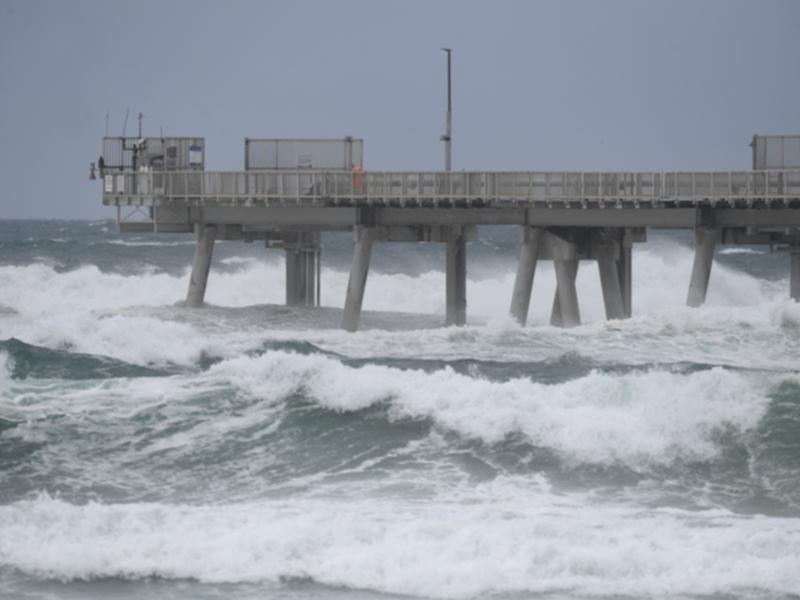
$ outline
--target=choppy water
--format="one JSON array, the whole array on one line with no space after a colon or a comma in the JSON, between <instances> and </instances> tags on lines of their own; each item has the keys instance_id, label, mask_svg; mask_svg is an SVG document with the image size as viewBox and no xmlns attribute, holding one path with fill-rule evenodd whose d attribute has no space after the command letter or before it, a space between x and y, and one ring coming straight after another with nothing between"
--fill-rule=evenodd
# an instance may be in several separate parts
<instances>
[{"instance_id":1,"label":"choppy water","mask_svg":"<svg viewBox=\"0 0 800 600\"><path fill-rule=\"evenodd\" d=\"M443 249L435 245L377 245L365 299L364 331L351 335L337 330L352 242L344 235L324 238L323 310L283 308L283 257L256 244L219 243L205 309L183 308L192 244L186 236L118 236L110 222L0 222L0 598L383 598L393 596L534 598L636 597L791 598L800 592L800 306L788 300L787 258L756 247L718 251L706 308L683 308L692 256L686 236L656 233L634 252L634 319L605 323L596 269L583 264L578 283L585 326L565 331L546 325L554 287L552 268L538 269L530 324L521 329L506 317L513 281L515 229L487 227L469 248L468 327L440 328L444 304Z\"/></svg>"}]
</instances>

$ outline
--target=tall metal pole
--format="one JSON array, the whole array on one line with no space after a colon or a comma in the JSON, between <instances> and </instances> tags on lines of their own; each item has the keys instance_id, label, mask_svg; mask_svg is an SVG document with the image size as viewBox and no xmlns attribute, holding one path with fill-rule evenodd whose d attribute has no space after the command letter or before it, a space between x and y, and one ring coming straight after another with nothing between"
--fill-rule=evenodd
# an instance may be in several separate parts
<instances>
[{"instance_id":1,"label":"tall metal pole","mask_svg":"<svg viewBox=\"0 0 800 600\"><path fill-rule=\"evenodd\" d=\"M449 48L442 48L443 51L447 53L447 100L446 129L445 133L440 139L445 142L445 171L451 171L451 144L452 122L452 106L451 83L451 54L452 50Z\"/></svg>"},{"instance_id":2,"label":"tall metal pole","mask_svg":"<svg viewBox=\"0 0 800 600\"><path fill-rule=\"evenodd\" d=\"M460 326L466 324L466 231L464 227L456 226L450 228L447 245L446 266L446 324ZM446 130L441 139L445 142L445 172L451 172L452 96L452 65L450 48L441 48L447 55L447 99ZM448 180L446 188L448 192L452 192L452 182Z\"/></svg>"}]
</instances>

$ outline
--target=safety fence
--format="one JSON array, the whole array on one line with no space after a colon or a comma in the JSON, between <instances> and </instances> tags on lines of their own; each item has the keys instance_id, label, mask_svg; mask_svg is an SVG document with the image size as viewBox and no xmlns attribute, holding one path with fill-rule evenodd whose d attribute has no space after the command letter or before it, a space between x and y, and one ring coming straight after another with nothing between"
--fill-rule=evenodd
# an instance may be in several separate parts
<instances>
[{"instance_id":1,"label":"safety fence","mask_svg":"<svg viewBox=\"0 0 800 600\"><path fill-rule=\"evenodd\" d=\"M299 169L291 170L235 172L183 171L160 172L148 171L107 174L104 179L104 195L173 200L179 199L208 202L228 200L300 201L344 203L351 202L359 203L390 202L403 204L456 202L461 201L495 204L529 202L553 203L579 201L623 201L650 202L663 201L690 202L719 200L776 199L800 199L800 170L685 172L449 172L325 171Z\"/></svg>"}]
</instances>

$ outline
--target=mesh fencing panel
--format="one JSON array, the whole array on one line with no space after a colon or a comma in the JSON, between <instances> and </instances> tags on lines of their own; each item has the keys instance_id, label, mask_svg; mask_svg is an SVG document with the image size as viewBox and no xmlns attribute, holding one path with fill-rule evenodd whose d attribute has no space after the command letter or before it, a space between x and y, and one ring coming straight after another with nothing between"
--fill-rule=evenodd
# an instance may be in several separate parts
<instances>
[{"instance_id":1,"label":"mesh fencing panel","mask_svg":"<svg viewBox=\"0 0 800 600\"><path fill-rule=\"evenodd\" d=\"M772 169L787 169L800 168L800 136L754 136L753 143L753 168L757 170Z\"/></svg>"},{"instance_id":2,"label":"mesh fencing panel","mask_svg":"<svg viewBox=\"0 0 800 600\"><path fill-rule=\"evenodd\" d=\"M329 170L350 169L363 166L363 140L346 138L344 139L308 140L300 139L246 139L245 144L245 169L250 170L279 169L304 169L302 168Z\"/></svg>"}]
</instances>

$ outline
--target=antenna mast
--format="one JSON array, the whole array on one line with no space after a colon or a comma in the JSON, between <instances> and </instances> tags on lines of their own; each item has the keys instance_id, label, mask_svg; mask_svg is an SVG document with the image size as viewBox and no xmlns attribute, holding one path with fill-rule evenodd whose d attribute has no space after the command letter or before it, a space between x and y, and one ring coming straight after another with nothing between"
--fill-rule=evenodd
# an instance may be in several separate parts
<instances>
[{"instance_id":1,"label":"antenna mast","mask_svg":"<svg viewBox=\"0 0 800 600\"><path fill-rule=\"evenodd\" d=\"M127 124L130 111L130 108L127 108L122 131L122 137L124 138L126 135Z\"/></svg>"}]
</instances>

